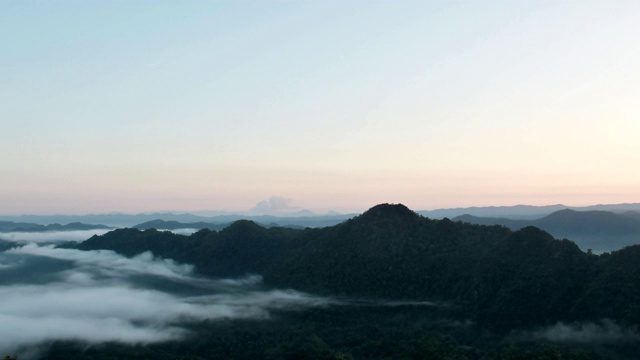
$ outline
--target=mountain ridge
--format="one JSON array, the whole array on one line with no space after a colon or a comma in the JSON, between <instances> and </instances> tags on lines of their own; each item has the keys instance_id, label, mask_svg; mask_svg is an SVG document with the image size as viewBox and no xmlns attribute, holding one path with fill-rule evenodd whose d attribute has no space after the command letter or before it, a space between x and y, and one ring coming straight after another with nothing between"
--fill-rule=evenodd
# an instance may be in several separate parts
<instances>
[{"instance_id":1,"label":"mountain ridge","mask_svg":"<svg viewBox=\"0 0 640 360\"><path fill-rule=\"evenodd\" d=\"M250 220L237 221L221 231L201 230L188 237L155 230L119 229L72 246L83 250L108 249L130 256L145 251L152 251L154 255L194 264L199 272L206 276L221 277L260 274L268 286L290 288L330 296L352 296L409 301L432 301L451 304L451 316L472 319L481 327L504 333L516 328L547 325L560 321L600 320L596 305L607 300L609 286L640 286L636 277L637 270L620 273L614 270L623 263L635 270L640 262L640 246L633 246L608 254L598 256L581 251L576 244L568 240L557 240L547 232L534 227L526 227L514 232L502 226L489 226L426 218L400 205L381 204L360 215L332 227L299 229L276 227L266 228ZM616 304L616 310L603 312L619 322L640 325L640 317L634 317L635 308L640 301L640 293L630 289Z\"/></svg>"},{"instance_id":2,"label":"mountain ridge","mask_svg":"<svg viewBox=\"0 0 640 360\"><path fill-rule=\"evenodd\" d=\"M116 227L131 227L149 221L156 220L175 221L187 223L201 222L226 223L242 219L251 219L259 223L313 227L331 226L352 217L356 216L361 213L342 213L330 212L311 216L307 213L295 214L260 215L240 212L235 214L221 211L195 211L191 213L182 211L158 211L133 214L123 213L88 214L82 215L0 215L0 221L30 222L43 225L54 223L62 223L79 222L101 224ZM629 212L634 216L640 217L640 203L622 203L620 204L604 204L584 206L567 206L560 204L539 206L529 205L501 206L479 206L425 210L416 210L415 212L423 216L436 219L451 218L466 214L482 217L501 217L515 219L531 220L545 216L555 211L568 208L579 211L594 210L611 211L617 213Z\"/></svg>"},{"instance_id":3,"label":"mountain ridge","mask_svg":"<svg viewBox=\"0 0 640 360\"><path fill-rule=\"evenodd\" d=\"M455 218L452 220L475 224L490 225L500 225L515 230L528 226L535 226L548 232L557 238L568 238L574 241L585 251L589 249L598 252L606 252L620 249L626 246L640 243L640 217L631 216L627 213L616 213L601 210L579 211L568 209L562 209L539 219L531 220L521 220L502 218L486 218L464 215Z\"/></svg>"},{"instance_id":4,"label":"mountain ridge","mask_svg":"<svg viewBox=\"0 0 640 360\"><path fill-rule=\"evenodd\" d=\"M62 231L89 230L104 230L113 229L112 227L98 224L87 224L78 222L74 222L63 225L58 223L44 225L33 223L6 221L0 221L0 233L5 232L39 232Z\"/></svg>"}]
</instances>

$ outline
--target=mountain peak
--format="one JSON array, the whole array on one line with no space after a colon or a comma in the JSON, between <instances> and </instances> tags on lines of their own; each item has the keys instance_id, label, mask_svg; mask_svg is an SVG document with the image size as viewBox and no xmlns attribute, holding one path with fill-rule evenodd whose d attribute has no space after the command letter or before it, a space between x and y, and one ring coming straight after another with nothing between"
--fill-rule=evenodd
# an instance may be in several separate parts
<instances>
[{"instance_id":1,"label":"mountain peak","mask_svg":"<svg viewBox=\"0 0 640 360\"><path fill-rule=\"evenodd\" d=\"M363 213L360 218L369 220L394 219L414 219L420 216L402 204L395 204L383 203L385 204L380 204L373 207Z\"/></svg>"},{"instance_id":2,"label":"mountain peak","mask_svg":"<svg viewBox=\"0 0 640 360\"><path fill-rule=\"evenodd\" d=\"M228 235L232 234L246 236L254 235L263 233L266 229L259 224L251 220L242 219L234 222L222 230L221 232Z\"/></svg>"}]
</instances>

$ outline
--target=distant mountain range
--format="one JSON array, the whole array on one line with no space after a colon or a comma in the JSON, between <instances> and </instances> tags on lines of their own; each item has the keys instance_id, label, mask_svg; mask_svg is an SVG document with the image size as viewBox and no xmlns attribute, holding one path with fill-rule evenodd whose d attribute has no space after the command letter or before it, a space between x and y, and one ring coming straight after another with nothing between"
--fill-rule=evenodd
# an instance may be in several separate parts
<instances>
[{"instance_id":1,"label":"distant mountain range","mask_svg":"<svg viewBox=\"0 0 640 360\"><path fill-rule=\"evenodd\" d=\"M553 236L560 239L565 238L573 241L584 251L591 250L597 253L607 252L617 250L629 245L640 244L640 212L634 211L628 211L617 213L606 211L579 211L568 209L563 209L537 219L531 220L488 217L480 217L467 214L454 217L452 220L474 224L485 225L501 225L513 230L518 230L525 227L533 226L548 232ZM266 227L280 226L298 229L309 227L333 226L347 220L342 216L337 216L330 217L321 216L317 217L282 218L266 216L255 217L247 219ZM190 222L168 221L158 219L131 226L141 230L154 229L163 230L196 229L221 230L240 219L235 216L217 216L218 222Z\"/></svg>"},{"instance_id":2,"label":"distant mountain range","mask_svg":"<svg viewBox=\"0 0 640 360\"><path fill-rule=\"evenodd\" d=\"M548 232L556 238L566 238L572 240L583 250L591 249L596 252L602 252L616 250L628 245L640 244L640 212L632 211L617 213L606 211L578 211L567 209L563 209L538 219L532 220L521 220L504 218L484 217L479 217L467 214L456 217L452 220L474 224L487 225L501 225L513 230L517 230L529 226L534 226Z\"/></svg>"},{"instance_id":3,"label":"distant mountain range","mask_svg":"<svg viewBox=\"0 0 640 360\"><path fill-rule=\"evenodd\" d=\"M175 221L169 221L157 219L139 224L132 227L133 228L141 230L155 229L158 230L168 230L191 229L200 230L204 229L215 230L220 230L230 225L227 223L220 223L200 222L186 223Z\"/></svg>"},{"instance_id":4,"label":"distant mountain range","mask_svg":"<svg viewBox=\"0 0 640 360\"><path fill-rule=\"evenodd\" d=\"M321 227L334 225L358 215L358 213L341 214L333 212L325 214L315 214L306 210L292 213L274 215L234 214L202 211L193 213L159 212L134 214L115 213L105 214L70 215L34 215L0 216L0 221L25 222L44 225L57 223L62 224L79 222L89 224L101 224L114 227L131 227L155 220L173 221L185 223L210 223L216 225L225 224L244 219L267 225L272 224L295 227ZM633 216L640 217L640 203L623 204L597 205L581 207L574 207L562 205L534 206L527 205L507 206L472 207L429 210L417 210L418 214L434 219L451 218L467 214L479 217L491 217L521 220L532 220L541 218L559 210L568 209L579 211L608 211L616 213L629 213Z\"/></svg>"},{"instance_id":5,"label":"distant mountain range","mask_svg":"<svg viewBox=\"0 0 640 360\"><path fill-rule=\"evenodd\" d=\"M0 232L35 232L58 231L94 230L99 229L112 229L112 227L101 225L95 225L76 222L63 225L57 223L45 225L33 223L6 221L0 221Z\"/></svg>"},{"instance_id":6,"label":"distant mountain range","mask_svg":"<svg viewBox=\"0 0 640 360\"><path fill-rule=\"evenodd\" d=\"M135 227L151 221L159 220L189 224L198 223L205 223L210 224L216 228L221 225L244 219L248 219L264 225L275 225L295 227L321 227L335 225L358 214L335 214L300 216L283 216L261 215L250 216L239 214L218 215L209 217L185 213L176 213L160 212L158 213L136 214L112 214L90 215L33 215L11 216L0 216L0 220L16 222L40 224L65 223L80 222L94 224L101 224L112 227Z\"/></svg>"},{"instance_id":7,"label":"distant mountain range","mask_svg":"<svg viewBox=\"0 0 640 360\"><path fill-rule=\"evenodd\" d=\"M452 218L463 215L471 215L479 217L492 217L527 220L532 220L540 218L560 210L568 209L578 211L608 211L616 213L635 212L640 213L640 203L627 203L625 204L604 204L578 207L566 206L561 204L542 206L521 205L511 206L468 207L464 208L456 208L416 211L421 215L436 219L448 218Z\"/></svg>"},{"instance_id":8,"label":"distant mountain range","mask_svg":"<svg viewBox=\"0 0 640 360\"><path fill-rule=\"evenodd\" d=\"M556 238L566 238L572 240L584 251L591 250L597 253L613 251L628 245L640 243L640 204L616 204L569 208L563 205L535 206L524 205L500 207L476 207L417 211L416 213L432 219L450 218L454 220L473 224L506 226L513 231L529 226L534 226L548 232ZM142 230L151 229L167 230L194 229L221 230L237 220L249 220L266 227L280 226L298 229L334 226L357 216L357 214L344 214L310 215L306 212L288 216L256 215L252 216L224 214L209 217L185 213L180 214L168 213L83 215L73 216L0 216L0 220L7 219L11 220L0 221L0 232L34 232L109 229L115 227L131 227Z\"/></svg>"}]
</instances>

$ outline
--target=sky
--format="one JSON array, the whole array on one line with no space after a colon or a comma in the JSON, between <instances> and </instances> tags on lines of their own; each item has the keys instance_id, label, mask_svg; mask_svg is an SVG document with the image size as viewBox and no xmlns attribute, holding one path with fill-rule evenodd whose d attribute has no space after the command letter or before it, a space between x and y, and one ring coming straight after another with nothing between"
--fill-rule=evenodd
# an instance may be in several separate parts
<instances>
[{"instance_id":1,"label":"sky","mask_svg":"<svg viewBox=\"0 0 640 360\"><path fill-rule=\"evenodd\" d=\"M640 25L640 1L104 1L43 1L0 0L0 211L1 215L213 210L244 211L281 198L292 209L360 211L382 202L402 203L416 210L472 206L531 204L581 205L640 202Z\"/></svg>"}]
</instances>

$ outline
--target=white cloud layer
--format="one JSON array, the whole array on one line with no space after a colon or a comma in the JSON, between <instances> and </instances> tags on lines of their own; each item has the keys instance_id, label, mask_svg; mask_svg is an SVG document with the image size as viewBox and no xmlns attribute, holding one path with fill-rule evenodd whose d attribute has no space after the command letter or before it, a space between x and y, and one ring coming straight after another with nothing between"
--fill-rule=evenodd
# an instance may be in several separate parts
<instances>
[{"instance_id":1,"label":"white cloud layer","mask_svg":"<svg viewBox=\"0 0 640 360\"><path fill-rule=\"evenodd\" d=\"M108 229L94 229L92 230L57 231L35 232L14 232L0 233L0 239L13 242L51 243L72 241L79 242L86 240L94 235L102 235L112 230Z\"/></svg>"},{"instance_id":2,"label":"white cloud layer","mask_svg":"<svg viewBox=\"0 0 640 360\"><path fill-rule=\"evenodd\" d=\"M290 205L294 200L279 196L271 196L269 199L258 202L254 207L249 210L249 213L253 214L266 215L280 214L300 210L300 208Z\"/></svg>"},{"instance_id":3,"label":"white cloud layer","mask_svg":"<svg viewBox=\"0 0 640 360\"><path fill-rule=\"evenodd\" d=\"M90 343L113 341L129 344L153 343L183 338L188 332L180 325L190 321L248 318L255 319L268 319L272 310L294 310L314 306L328 305L329 300L290 290L266 290L261 288L261 276L251 276L241 279L213 280L194 276L190 265L178 264L171 260L156 258L148 252L130 259L109 251L83 251L30 244L0 253L0 322L5 330L0 338L0 354L9 353L27 354L29 349L50 341L61 340L75 340ZM171 291L161 289L151 284L175 284ZM31 274L25 277L14 274Z\"/></svg>"},{"instance_id":4,"label":"white cloud layer","mask_svg":"<svg viewBox=\"0 0 640 360\"><path fill-rule=\"evenodd\" d=\"M51 245L47 246L42 246L32 243L21 247L8 250L5 254L14 254L31 255L69 261L73 262L75 268L71 273L76 274L80 271L90 271L102 274L116 277L131 274L146 274L166 277L169 278L186 280L191 278L193 266L184 264L179 264L170 259L155 258L150 252L145 252L132 258L128 258L109 250L82 251L73 249L59 249L55 248Z\"/></svg>"}]
</instances>

